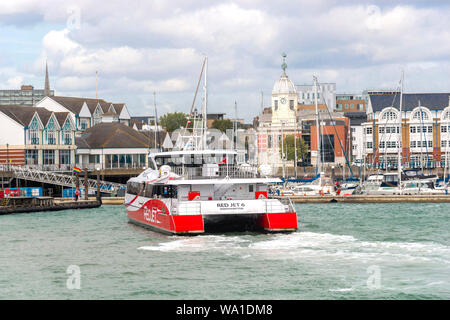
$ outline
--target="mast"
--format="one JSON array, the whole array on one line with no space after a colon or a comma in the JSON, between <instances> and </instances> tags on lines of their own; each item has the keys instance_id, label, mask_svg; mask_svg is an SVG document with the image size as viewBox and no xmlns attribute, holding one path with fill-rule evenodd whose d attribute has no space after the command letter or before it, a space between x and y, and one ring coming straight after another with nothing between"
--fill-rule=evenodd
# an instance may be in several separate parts
<instances>
[{"instance_id":1,"label":"mast","mask_svg":"<svg viewBox=\"0 0 450 320\"><path fill-rule=\"evenodd\" d=\"M402 148L403 150L402 143L402 131L403 133L402 126L402 113L403 93L404 72L402 69L400 92L400 96L399 115L399 126L398 147L398 185L401 193L401 183L402 163Z\"/></svg>"},{"instance_id":2,"label":"mast","mask_svg":"<svg viewBox=\"0 0 450 320\"><path fill-rule=\"evenodd\" d=\"M235 151L237 151L237 103L235 100L235 117L233 125L233 143Z\"/></svg>"},{"instance_id":3,"label":"mast","mask_svg":"<svg viewBox=\"0 0 450 320\"><path fill-rule=\"evenodd\" d=\"M319 175L321 174L321 143L319 125L319 113L318 109L317 92L317 79L314 75L313 78L314 83L315 101L316 121L316 125L317 145L317 167Z\"/></svg>"},{"instance_id":4,"label":"mast","mask_svg":"<svg viewBox=\"0 0 450 320\"><path fill-rule=\"evenodd\" d=\"M203 139L202 148L204 150L206 149L207 143L206 134L207 136L207 99L208 101L207 92L207 75L208 61L206 56L205 59L205 64L204 85L204 101L202 113L202 120L203 118L202 125L202 135L201 139Z\"/></svg>"},{"instance_id":5,"label":"mast","mask_svg":"<svg viewBox=\"0 0 450 320\"><path fill-rule=\"evenodd\" d=\"M154 90L153 95L154 108L155 116L155 122L154 120L155 128L154 138L155 140L155 149L157 145L157 116L156 99L156 94Z\"/></svg>"}]
</instances>

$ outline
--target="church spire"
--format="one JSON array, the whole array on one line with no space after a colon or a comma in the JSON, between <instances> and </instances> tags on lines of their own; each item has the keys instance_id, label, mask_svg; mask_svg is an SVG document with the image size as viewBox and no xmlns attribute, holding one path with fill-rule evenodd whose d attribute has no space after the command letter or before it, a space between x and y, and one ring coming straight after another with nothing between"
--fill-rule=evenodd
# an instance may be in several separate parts
<instances>
[{"instance_id":1,"label":"church spire","mask_svg":"<svg viewBox=\"0 0 450 320\"><path fill-rule=\"evenodd\" d=\"M50 96L50 87L49 80L48 69L47 60L46 62L46 66L45 83L44 92L44 96Z\"/></svg>"}]
</instances>

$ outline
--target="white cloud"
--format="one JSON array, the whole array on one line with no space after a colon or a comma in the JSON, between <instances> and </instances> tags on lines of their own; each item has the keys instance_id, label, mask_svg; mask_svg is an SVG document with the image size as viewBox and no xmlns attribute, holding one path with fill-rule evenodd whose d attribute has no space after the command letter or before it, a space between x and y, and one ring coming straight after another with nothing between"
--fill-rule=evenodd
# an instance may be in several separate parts
<instances>
[{"instance_id":1,"label":"white cloud","mask_svg":"<svg viewBox=\"0 0 450 320\"><path fill-rule=\"evenodd\" d=\"M310 83L314 73L324 82L336 82L338 90L358 92L368 88L392 86L397 83L401 66L405 68L409 88L422 91L450 90L447 74L450 68L447 61L450 50L450 6L444 3L410 2L406 5L401 1L374 1L365 5L352 1L323 0L317 1L282 1L273 2L258 0L226 1L190 0L126 2L113 0L107 2L82 0L74 2L19 0L6 2L0 9L0 15L35 15L53 28L42 39L42 51L29 70L17 65L16 73L0 76L0 80L5 84L18 75L26 82L30 71L41 77L45 58L48 59L52 84L58 92L92 95L95 85L95 71L99 72L100 91L118 100L130 101L130 111L141 111L152 99L152 92L157 91L166 110L177 110L190 105L204 53L209 56L209 97L212 111L227 110L234 100L241 101L243 117L250 119L260 110L260 92L264 90L266 98L280 74L281 52L286 51L289 77L296 83ZM72 6L79 8L80 28L68 29L71 14L67 9Z\"/></svg>"}]
</instances>

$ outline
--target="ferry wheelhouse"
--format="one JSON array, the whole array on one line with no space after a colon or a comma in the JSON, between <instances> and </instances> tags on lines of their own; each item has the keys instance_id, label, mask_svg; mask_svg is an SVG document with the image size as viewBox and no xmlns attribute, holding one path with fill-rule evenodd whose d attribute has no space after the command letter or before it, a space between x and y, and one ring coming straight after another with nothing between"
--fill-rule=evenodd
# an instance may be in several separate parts
<instances>
[{"instance_id":1,"label":"ferry wheelhouse","mask_svg":"<svg viewBox=\"0 0 450 320\"><path fill-rule=\"evenodd\" d=\"M173 234L194 234L237 231L289 232L297 230L297 215L290 199L278 199L268 197L269 183L281 183L280 179L267 177L267 168L261 167L257 169L248 165L236 163L237 152L230 150L190 150L155 153L150 155L149 160L151 167L128 181L125 201L128 217L130 222L162 232Z\"/></svg>"}]
</instances>

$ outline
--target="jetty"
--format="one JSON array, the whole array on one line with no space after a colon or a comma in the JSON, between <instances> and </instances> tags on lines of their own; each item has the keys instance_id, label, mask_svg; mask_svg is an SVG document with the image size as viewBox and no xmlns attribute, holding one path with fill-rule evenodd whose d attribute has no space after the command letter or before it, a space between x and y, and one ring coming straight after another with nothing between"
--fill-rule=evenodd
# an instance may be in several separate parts
<instances>
[{"instance_id":1,"label":"jetty","mask_svg":"<svg viewBox=\"0 0 450 320\"><path fill-rule=\"evenodd\" d=\"M69 200L58 200L52 197L26 197L21 196L17 197L7 197L0 199L0 215L19 213L27 213L45 211L56 211L72 209L83 209L100 207L102 203L101 200L80 200L76 201L71 199Z\"/></svg>"},{"instance_id":2,"label":"jetty","mask_svg":"<svg viewBox=\"0 0 450 320\"><path fill-rule=\"evenodd\" d=\"M322 196L318 195L319 196L277 196L273 198L289 198L294 203L364 203L398 203L402 202L419 203L437 203L450 202L450 195L352 195L340 196L326 195Z\"/></svg>"}]
</instances>

